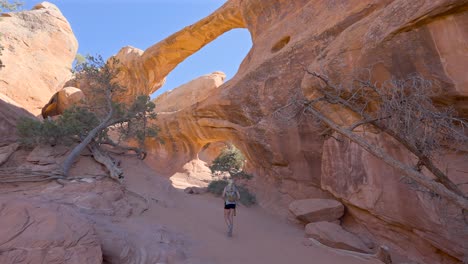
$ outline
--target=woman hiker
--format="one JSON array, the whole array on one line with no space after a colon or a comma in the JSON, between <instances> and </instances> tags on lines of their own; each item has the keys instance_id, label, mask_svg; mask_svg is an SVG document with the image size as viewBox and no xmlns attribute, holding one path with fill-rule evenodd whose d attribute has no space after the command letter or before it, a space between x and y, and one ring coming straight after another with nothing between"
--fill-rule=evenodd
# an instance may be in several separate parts
<instances>
[{"instance_id":1,"label":"woman hiker","mask_svg":"<svg viewBox=\"0 0 468 264\"><path fill-rule=\"evenodd\" d=\"M224 188L222 196L224 199L224 217L226 224L228 228L228 236L230 237L232 236L233 228L233 217L235 216L236 212L236 203L240 198L240 194L232 179L228 179L228 185Z\"/></svg>"}]
</instances>

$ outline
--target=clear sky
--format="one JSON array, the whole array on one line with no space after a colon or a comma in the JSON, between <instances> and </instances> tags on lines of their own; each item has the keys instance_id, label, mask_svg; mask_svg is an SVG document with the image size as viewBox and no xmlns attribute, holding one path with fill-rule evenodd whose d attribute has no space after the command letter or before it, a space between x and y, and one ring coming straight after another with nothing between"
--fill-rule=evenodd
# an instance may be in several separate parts
<instances>
[{"instance_id":1,"label":"clear sky","mask_svg":"<svg viewBox=\"0 0 468 264\"><path fill-rule=\"evenodd\" d=\"M224 4L226 0L48 0L58 6L71 25L79 44L79 53L84 55L89 54L94 55L99 54L106 58L117 53L122 47L130 45L144 50L185 27L190 25L207 16ZM252 45L249 32L245 29L236 29L226 33L180 64L168 77L165 85L157 91L155 95L174 88L202 75L217 71L225 72L229 80L236 73L240 64ZM23 0L23 8L28 10L41 1L37 0Z\"/></svg>"}]
</instances>

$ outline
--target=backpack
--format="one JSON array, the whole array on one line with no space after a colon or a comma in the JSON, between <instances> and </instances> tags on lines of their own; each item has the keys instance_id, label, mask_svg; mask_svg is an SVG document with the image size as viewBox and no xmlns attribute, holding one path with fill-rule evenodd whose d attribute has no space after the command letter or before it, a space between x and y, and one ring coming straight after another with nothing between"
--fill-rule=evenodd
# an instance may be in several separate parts
<instances>
[{"instance_id":1,"label":"backpack","mask_svg":"<svg viewBox=\"0 0 468 264\"><path fill-rule=\"evenodd\" d=\"M226 189L225 196L226 194L226 199L228 202L232 202L232 203L236 201L237 199L237 190L235 186L229 187Z\"/></svg>"}]
</instances>

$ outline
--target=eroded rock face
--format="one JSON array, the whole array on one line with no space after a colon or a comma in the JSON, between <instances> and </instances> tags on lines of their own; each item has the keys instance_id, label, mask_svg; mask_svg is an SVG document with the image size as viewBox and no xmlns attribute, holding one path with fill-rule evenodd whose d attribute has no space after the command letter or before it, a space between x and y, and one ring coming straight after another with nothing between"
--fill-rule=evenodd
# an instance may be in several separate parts
<instances>
[{"instance_id":1,"label":"eroded rock face","mask_svg":"<svg viewBox=\"0 0 468 264\"><path fill-rule=\"evenodd\" d=\"M98 264L102 263L102 255L100 242L92 225L83 217L65 206L44 203L32 202L30 200L12 199L1 199L0 204L0 263L64 263L79 264L83 263Z\"/></svg>"},{"instance_id":2,"label":"eroded rock face","mask_svg":"<svg viewBox=\"0 0 468 264\"><path fill-rule=\"evenodd\" d=\"M444 213L439 210L447 208L446 215L461 215L442 204L432 203L432 199L414 191L410 185L398 182L400 177L397 173L357 168L350 186L341 185L340 179L346 178L349 171L336 171L333 166L324 166L323 151L331 151L327 145L324 149L324 139L320 136L323 130L314 120L301 112L301 105L292 102L316 97L317 80L304 72L304 67L327 74L333 83L348 85L353 77L370 72L371 80L380 83L392 77L403 78L416 73L431 80L440 90L435 102L453 106L463 115L467 116L468 78L463 69L467 68L467 32L468 14L465 0L418 1L395 0L335 1L308 0L288 1L271 1L250 0L246 1L229 1L229 5L237 4L238 12L233 12L252 35L253 46L234 77L210 94L205 100L197 102L167 118L160 115L161 128L172 131L162 135L166 141L165 145L150 141L151 165L162 170L180 167L198 154L208 142L233 142L248 158L248 170L256 175L254 189L262 205L284 215L288 204L294 200L309 198L340 197L356 208L353 215L360 220L375 214L375 225L371 230L376 237L388 237L384 227L407 226L414 227L414 213L408 211L410 206L396 206L406 203L408 193L419 197L408 204L424 210L425 217L418 216L425 226L431 226ZM462 259L463 242L466 232L458 220L444 222L446 229L463 231L453 234L436 228L434 233L420 226L411 236L413 251L406 251L414 258L436 259L441 263L454 263ZM340 148L327 155L339 169L350 170L349 159L373 168L384 166L378 161L363 154L361 162L349 154L347 149ZM322 110L331 118L342 125L352 123L352 115L335 107L322 105ZM379 189L369 185L366 179L381 182L393 181L384 202L379 202ZM191 26L202 35L212 31L209 26L202 29ZM157 53L146 53L153 56L151 65L164 56ZM178 47L185 42L170 36L173 46ZM130 74L126 83L133 83L136 74ZM407 249L395 241L391 247ZM408 161L406 154L396 151L404 160ZM150 74L145 73L140 79L147 81ZM222 8L213 15L224 12ZM231 25L229 18L224 25ZM183 30L175 36L188 32ZM460 177L466 181L466 175Z\"/></svg>"},{"instance_id":3,"label":"eroded rock face","mask_svg":"<svg viewBox=\"0 0 468 264\"><path fill-rule=\"evenodd\" d=\"M54 93L62 88L64 83L71 77L71 64L75 57L78 46L77 41L68 22L56 6L48 2L44 2L35 6L33 10L14 13L3 14L0 20L0 31L2 35L0 40L4 48L1 59L6 66L0 70L0 93L20 107L25 109L35 115L39 114L42 108L49 100Z\"/></svg>"},{"instance_id":4,"label":"eroded rock face","mask_svg":"<svg viewBox=\"0 0 468 264\"><path fill-rule=\"evenodd\" d=\"M325 141L322 164L322 187L347 204L352 205L347 208L348 213L354 217L360 222L365 223L366 228L380 235L379 239L385 244L399 245L401 255L415 255L429 263L437 259L439 263L452 263L434 253L442 251L461 260L468 251L468 246L465 242L468 238L467 225L461 211L443 199L437 198L431 192L403 177L399 172L380 161L356 145L343 138L336 136L341 142L331 139ZM369 133L362 135L371 143L381 147L394 156L407 163L412 163L412 157L400 147L398 143L383 136ZM420 239L415 238L421 237L426 243L414 243ZM375 218L377 217L384 219L384 223ZM412 239L402 239L402 237L409 237ZM448 166L449 171L452 166Z\"/></svg>"}]
</instances>

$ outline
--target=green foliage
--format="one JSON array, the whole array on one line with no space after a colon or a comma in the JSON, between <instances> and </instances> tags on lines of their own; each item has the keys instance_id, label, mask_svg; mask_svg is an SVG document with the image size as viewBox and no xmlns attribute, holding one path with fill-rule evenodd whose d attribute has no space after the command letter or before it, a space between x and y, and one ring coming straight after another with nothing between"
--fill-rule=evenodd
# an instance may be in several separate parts
<instances>
[{"instance_id":1,"label":"green foliage","mask_svg":"<svg viewBox=\"0 0 468 264\"><path fill-rule=\"evenodd\" d=\"M157 138L159 134L160 129L156 125L152 124L148 124L148 121L156 119L157 115L154 111L155 105L154 103L150 101L150 96L138 96L131 106L127 108L123 108L119 106L118 118L125 121L117 123L116 128L122 138L126 140L131 139L136 139L140 146L143 146L146 138Z\"/></svg>"},{"instance_id":2,"label":"green foliage","mask_svg":"<svg viewBox=\"0 0 468 264\"><path fill-rule=\"evenodd\" d=\"M81 138L85 137L88 133L91 130L99 124L99 121L97 117L94 113L83 107L73 107L68 109L59 117L57 122L58 124L64 132L64 135L75 135Z\"/></svg>"},{"instance_id":3,"label":"green foliage","mask_svg":"<svg viewBox=\"0 0 468 264\"><path fill-rule=\"evenodd\" d=\"M253 177L253 175L245 172L246 171L239 171L231 173L231 178L236 179L240 179L251 180Z\"/></svg>"},{"instance_id":4,"label":"green foliage","mask_svg":"<svg viewBox=\"0 0 468 264\"><path fill-rule=\"evenodd\" d=\"M219 156L215 158L210 168L213 173L216 171L225 171L230 172L231 175L236 172L240 171L244 165L245 161L245 158L241 151L234 146L231 145L223 150Z\"/></svg>"},{"instance_id":5,"label":"green foliage","mask_svg":"<svg viewBox=\"0 0 468 264\"><path fill-rule=\"evenodd\" d=\"M111 60L111 64L105 63L102 57L87 56L85 61L75 65L74 69L77 79L85 81L88 87L87 100L86 105L79 107L73 107L67 110L55 120L47 119L42 122L30 119L21 119L18 125L18 131L22 145L31 147L38 144L69 145L74 142L83 140L92 130L102 124L102 129L92 134L95 142L117 145L123 140L136 139L140 146L144 146L144 140L149 137L157 137L160 129L147 121L157 118L154 110L155 104L150 101L150 97L145 95L139 96L129 103L124 103L118 100L123 98L123 93L125 89L113 81L119 72L110 65L117 62ZM113 142L109 134L117 132L119 142Z\"/></svg>"},{"instance_id":6,"label":"green foliage","mask_svg":"<svg viewBox=\"0 0 468 264\"><path fill-rule=\"evenodd\" d=\"M38 120L30 118L23 117L18 120L17 126L17 130L19 138L20 144L24 146L31 147L36 145L39 144L42 138L41 133L42 127L42 123Z\"/></svg>"},{"instance_id":7,"label":"green foliage","mask_svg":"<svg viewBox=\"0 0 468 264\"><path fill-rule=\"evenodd\" d=\"M250 206L256 204L256 196L249 191L246 187L242 186L237 186L238 189L241 197L240 200L241 203L246 206Z\"/></svg>"},{"instance_id":8,"label":"green foliage","mask_svg":"<svg viewBox=\"0 0 468 264\"><path fill-rule=\"evenodd\" d=\"M85 137L90 130L96 126L99 122L97 118L93 113L82 107L72 107L64 112L64 113L55 120L51 119L46 119L41 122L39 120L28 118L21 118L17 125L17 129L20 141L23 146L30 147L41 144L58 145L70 145L78 139Z\"/></svg>"},{"instance_id":9,"label":"green foliage","mask_svg":"<svg viewBox=\"0 0 468 264\"><path fill-rule=\"evenodd\" d=\"M210 182L210 183L207 188L208 192L215 194L217 196L221 196L223 191L225 187L229 183L225 180L217 180Z\"/></svg>"},{"instance_id":10,"label":"green foliage","mask_svg":"<svg viewBox=\"0 0 468 264\"><path fill-rule=\"evenodd\" d=\"M24 3L20 1L16 0L12 2L11 2L8 0L0 0L0 12L11 11L19 10L17 9L22 6Z\"/></svg>"},{"instance_id":11,"label":"green foliage","mask_svg":"<svg viewBox=\"0 0 468 264\"><path fill-rule=\"evenodd\" d=\"M250 206L256 204L256 199L255 195L250 192L246 187L242 186L236 186L238 190L241 197L240 200L241 203L246 206ZM228 182L225 180L215 180L210 183L207 188L208 192L215 194L217 196L221 196L225 187L227 186Z\"/></svg>"},{"instance_id":12,"label":"green foliage","mask_svg":"<svg viewBox=\"0 0 468 264\"><path fill-rule=\"evenodd\" d=\"M75 57L75 59L73 63L74 66L75 64L75 68L76 67L81 64L85 63L87 61L86 57L78 53L77 53Z\"/></svg>"}]
</instances>

